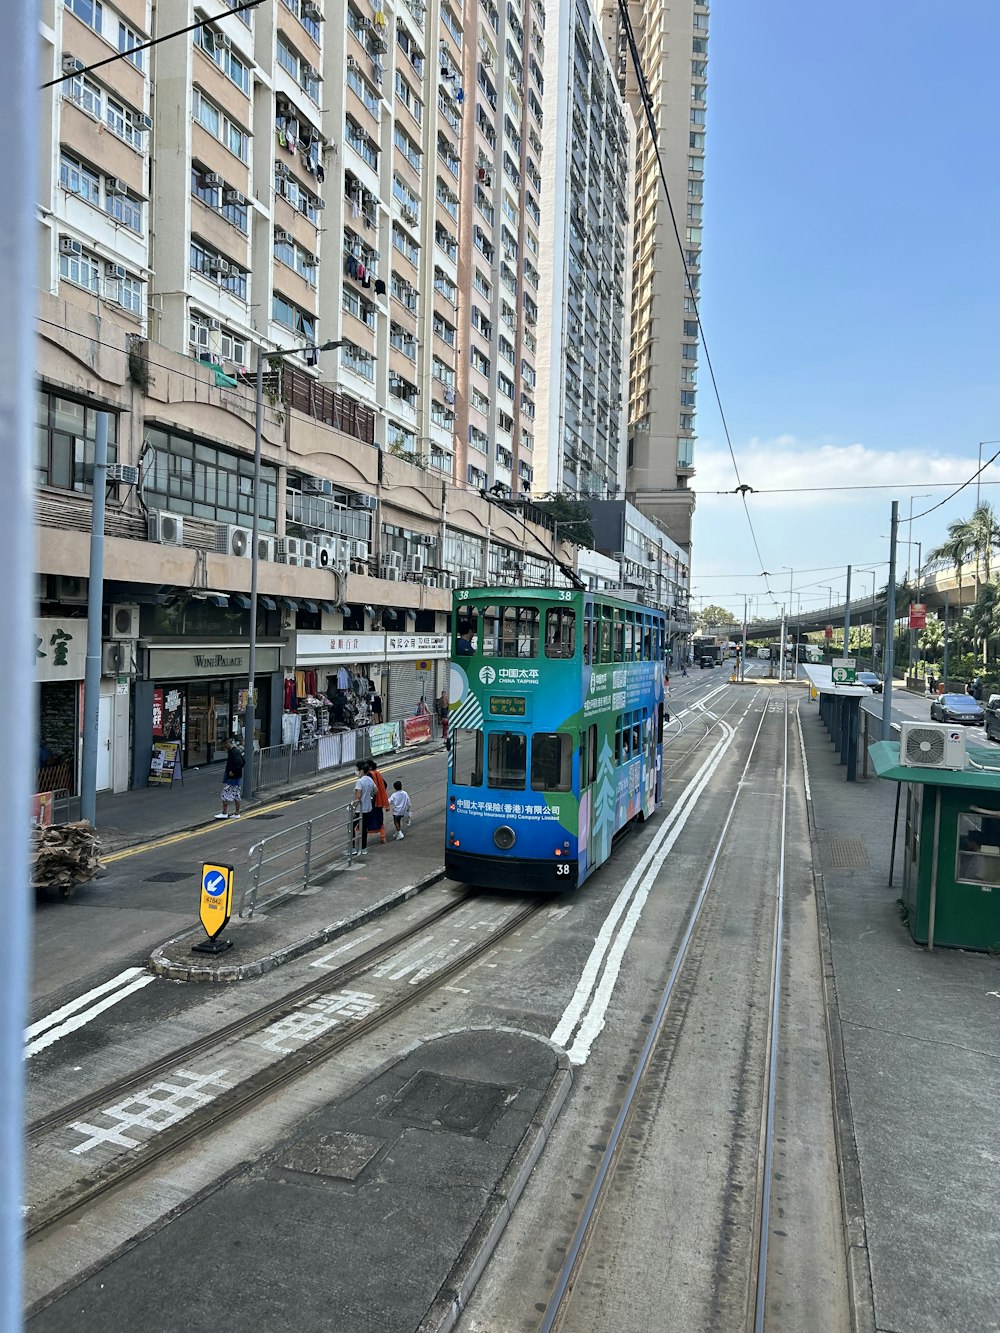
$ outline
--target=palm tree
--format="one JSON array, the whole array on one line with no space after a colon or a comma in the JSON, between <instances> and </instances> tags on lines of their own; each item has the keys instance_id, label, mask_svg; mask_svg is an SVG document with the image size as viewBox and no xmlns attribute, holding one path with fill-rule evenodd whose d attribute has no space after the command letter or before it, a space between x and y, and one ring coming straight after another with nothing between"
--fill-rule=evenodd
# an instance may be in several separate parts
<instances>
[{"instance_id":1,"label":"palm tree","mask_svg":"<svg viewBox=\"0 0 1000 1333\"><path fill-rule=\"evenodd\" d=\"M982 582L989 583L991 576L991 566L992 546L1000 537L1000 523L992 506L987 502L983 502L977 506L968 522L971 538L971 546L977 560L977 581L981 563L984 576Z\"/></svg>"},{"instance_id":2,"label":"palm tree","mask_svg":"<svg viewBox=\"0 0 1000 1333\"><path fill-rule=\"evenodd\" d=\"M962 604L962 578L963 568L972 554L971 526L968 520L953 520L948 526L948 539L928 553L927 562L938 559L945 559L951 561L954 567L959 595L959 608Z\"/></svg>"}]
</instances>

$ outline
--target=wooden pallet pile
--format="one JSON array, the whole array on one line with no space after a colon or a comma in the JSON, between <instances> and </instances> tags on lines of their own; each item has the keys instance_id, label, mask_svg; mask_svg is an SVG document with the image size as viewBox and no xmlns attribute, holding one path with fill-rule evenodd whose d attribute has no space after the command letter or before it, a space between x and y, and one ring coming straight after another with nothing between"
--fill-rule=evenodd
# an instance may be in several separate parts
<instances>
[{"instance_id":1,"label":"wooden pallet pile","mask_svg":"<svg viewBox=\"0 0 1000 1333\"><path fill-rule=\"evenodd\" d=\"M37 889L57 889L66 897L71 896L77 885L92 880L101 867L99 858L100 841L95 831L86 820L73 823L36 827L32 831L32 848L29 861L33 886Z\"/></svg>"}]
</instances>

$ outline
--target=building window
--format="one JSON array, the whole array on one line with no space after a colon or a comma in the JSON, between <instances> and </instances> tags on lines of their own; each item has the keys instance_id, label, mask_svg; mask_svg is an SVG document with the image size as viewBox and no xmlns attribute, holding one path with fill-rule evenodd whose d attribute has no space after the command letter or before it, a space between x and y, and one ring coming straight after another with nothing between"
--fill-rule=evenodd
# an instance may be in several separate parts
<instances>
[{"instance_id":1,"label":"building window","mask_svg":"<svg viewBox=\"0 0 1000 1333\"><path fill-rule=\"evenodd\" d=\"M303 310L275 292L272 301L272 318L295 333L314 343L316 337L315 316Z\"/></svg>"},{"instance_id":2,"label":"building window","mask_svg":"<svg viewBox=\"0 0 1000 1333\"><path fill-rule=\"evenodd\" d=\"M35 468L37 483L88 493L92 492L97 412L93 406L55 395L40 388L37 399ZM108 412L108 462L117 462L117 414Z\"/></svg>"},{"instance_id":3,"label":"building window","mask_svg":"<svg viewBox=\"0 0 1000 1333\"><path fill-rule=\"evenodd\" d=\"M100 294L100 262L96 257L85 252L78 254L68 254L60 253L60 277L95 294Z\"/></svg>"},{"instance_id":4,"label":"building window","mask_svg":"<svg viewBox=\"0 0 1000 1333\"><path fill-rule=\"evenodd\" d=\"M76 194L95 206L100 205L100 178L97 173L66 153L62 153L60 159L60 185L69 192Z\"/></svg>"},{"instance_id":5,"label":"building window","mask_svg":"<svg viewBox=\"0 0 1000 1333\"><path fill-rule=\"evenodd\" d=\"M251 524L253 513L253 488L254 462L252 457L234 453L153 427L146 427L145 437L152 459L145 472L144 497L147 507L221 522ZM261 467L260 524L264 531L275 531L277 506L277 468L264 462Z\"/></svg>"},{"instance_id":6,"label":"building window","mask_svg":"<svg viewBox=\"0 0 1000 1333\"><path fill-rule=\"evenodd\" d=\"M103 7L99 0L65 0L66 9L71 12L84 23L98 33L102 33L103 21Z\"/></svg>"},{"instance_id":7,"label":"building window","mask_svg":"<svg viewBox=\"0 0 1000 1333\"><path fill-rule=\"evenodd\" d=\"M142 44L147 40L139 35L123 22L119 20L118 31L118 46L119 52L125 55L126 59L141 71L144 65L144 51L134 49Z\"/></svg>"}]
</instances>

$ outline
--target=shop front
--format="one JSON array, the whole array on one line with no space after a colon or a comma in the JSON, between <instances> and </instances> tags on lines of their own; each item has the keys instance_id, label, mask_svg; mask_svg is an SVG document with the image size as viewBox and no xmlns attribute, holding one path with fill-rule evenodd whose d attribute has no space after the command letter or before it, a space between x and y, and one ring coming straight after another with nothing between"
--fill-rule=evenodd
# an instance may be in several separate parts
<instances>
[{"instance_id":1,"label":"shop front","mask_svg":"<svg viewBox=\"0 0 1000 1333\"><path fill-rule=\"evenodd\" d=\"M310 671L318 688L329 700L332 726L351 727L375 721L393 721L414 715L423 708L432 714L436 695L446 686L449 646L447 635L300 631L296 636L296 676ZM381 704L381 715L370 707L372 699Z\"/></svg>"},{"instance_id":2,"label":"shop front","mask_svg":"<svg viewBox=\"0 0 1000 1333\"><path fill-rule=\"evenodd\" d=\"M190 769L224 761L223 741L233 735L244 749L247 743L244 726L248 693L249 647L211 644L193 646L188 642L182 645L154 644L147 651L146 679L136 683L133 785L144 785L153 741L168 740L180 742L182 768ZM280 646L272 644L257 647L255 670L255 743L258 748L275 743L272 724L275 720L280 734L280 723L282 674L279 668Z\"/></svg>"}]
</instances>

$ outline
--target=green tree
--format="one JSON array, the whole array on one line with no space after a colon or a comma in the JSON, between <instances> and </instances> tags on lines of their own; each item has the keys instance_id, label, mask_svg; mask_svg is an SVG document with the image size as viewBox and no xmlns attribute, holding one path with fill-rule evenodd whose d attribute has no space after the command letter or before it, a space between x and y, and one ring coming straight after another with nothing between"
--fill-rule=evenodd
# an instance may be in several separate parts
<instances>
[{"instance_id":1,"label":"green tree","mask_svg":"<svg viewBox=\"0 0 1000 1333\"><path fill-rule=\"evenodd\" d=\"M738 619L732 612L718 605L709 605L701 610L695 617L697 623L701 629L711 626L734 624Z\"/></svg>"},{"instance_id":2,"label":"green tree","mask_svg":"<svg viewBox=\"0 0 1000 1333\"><path fill-rule=\"evenodd\" d=\"M556 532L559 540L566 540L585 547L593 547L594 541L591 512L587 503L558 493L553 493L535 502L535 507L540 510L558 525Z\"/></svg>"},{"instance_id":3,"label":"green tree","mask_svg":"<svg viewBox=\"0 0 1000 1333\"><path fill-rule=\"evenodd\" d=\"M990 644L1000 638L1000 579L993 577L978 588L976 603L969 612L969 618L973 635L976 641L982 644L982 658L984 665L988 662Z\"/></svg>"},{"instance_id":4,"label":"green tree","mask_svg":"<svg viewBox=\"0 0 1000 1333\"><path fill-rule=\"evenodd\" d=\"M928 618L924 630L918 632L918 641L921 651L928 660L937 662L942 654L944 639L944 622L937 618Z\"/></svg>"}]
</instances>

